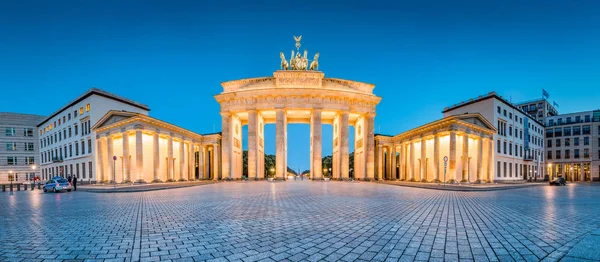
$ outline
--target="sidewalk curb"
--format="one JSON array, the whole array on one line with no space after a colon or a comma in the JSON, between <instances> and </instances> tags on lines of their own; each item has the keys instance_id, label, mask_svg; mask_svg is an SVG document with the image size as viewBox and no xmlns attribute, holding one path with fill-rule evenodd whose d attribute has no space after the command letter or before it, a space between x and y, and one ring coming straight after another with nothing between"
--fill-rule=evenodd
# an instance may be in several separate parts
<instances>
[{"instance_id":1,"label":"sidewalk curb","mask_svg":"<svg viewBox=\"0 0 600 262\"><path fill-rule=\"evenodd\" d=\"M435 190L448 191L471 192L481 192L494 191L515 189L532 187L537 186L543 186L547 184L541 183L522 185L517 186L511 185L495 187L483 188L475 188L471 187L467 188L462 188L459 186L454 185L450 185L445 187L442 185L432 184L431 186L427 185L414 184L406 183L399 183L384 182L380 183L388 185L408 187Z\"/></svg>"},{"instance_id":2,"label":"sidewalk curb","mask_svg":"<svg viewBox=\"0 0 600 262\"><path fill-rule=\"evenodd\" d=\"M156 191L173 189L191 187L214 184L217 182L207 182L205 183L194 184L188 185L182 185L167 187L163 187L139 189L118 189L120 188L115 189L111 188L105 189L93 189L95 188L87 189L83 189L77 190L82 192L97 193L132 193L141 192Z\"/></svg>"}]
</instances>

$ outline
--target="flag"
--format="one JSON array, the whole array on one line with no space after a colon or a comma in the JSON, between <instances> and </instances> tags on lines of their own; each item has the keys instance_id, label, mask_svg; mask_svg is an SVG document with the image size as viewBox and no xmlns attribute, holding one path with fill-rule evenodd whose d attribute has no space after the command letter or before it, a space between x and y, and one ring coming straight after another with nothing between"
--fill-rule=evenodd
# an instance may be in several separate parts
<instances>
[{"instance_id":1,"label":"flag","mask_svg":"<svg viewBox=\"0 0 600 262\"><path fill-rule=\"evenodd\" d=\"M553 100L553 105L558 108L560 106L554 101Z\"/></svg>"},{"instance_id":2,"label":"flag","mask_svg":"<svg viewBox=\"0 0 600 262\"><path fill-rule=\"evenodd\" d=\"M542 89L544 99L545 98L549 98L549 94L546 90Z\"/></svg>"}]
</instances>

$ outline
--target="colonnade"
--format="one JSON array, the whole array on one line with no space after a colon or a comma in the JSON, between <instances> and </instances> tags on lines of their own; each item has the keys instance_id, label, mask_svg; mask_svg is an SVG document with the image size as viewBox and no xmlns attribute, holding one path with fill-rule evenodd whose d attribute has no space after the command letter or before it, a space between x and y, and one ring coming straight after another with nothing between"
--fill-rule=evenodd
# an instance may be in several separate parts
<instances>
[{"instance_id":1,"label":"colonnade","mask_svg":"<svg viewBox=\"0 0 600 262\"><path fill-rule=\"evenodd\" d=\"M464 182L487 181L493 181L494 160L493 153L493 140L489 137L476 133L450 131L416 136L400 139L378 139L377 154L377 179L425 182L460 181ZM448 161L444 161L445 156Z\"/></svg>"},{"instance_id":2,"label":"colonnade","mask_svg":"<svg viewBox=\"0 0 600 262\"><path fill-rule=\"evenodd\" d=\"M96 158L98 181L137 182L151 182L184 181L200 179L215 179L219 178L220 152L218 140L209 144L185 136L159 130L146 130L142 128L136 128L127 130L123 129L118 132L108 132L98 136L96 140L97 160Z\"/></svg>"},{"instance_id":3,"label":"colonnade","mask_svg":"<svg viewBox=\"0 0 600 262\"><path fill-rule=\"evenodd\" d=\"M332 179L348 179L350 174L349 165L349 126L353 124L355 131L355 139L354 166L353 171L355 179L366 180L374 178L374 114L367 114L359 115L357 119L350 124L349 111L325 111L320 108L310 108L310 118L298 118L288 112L293 111L286 108L276 108L272 110L250 110L243 112L222 112L222 171L224 179L240 179L242 175L242 135L241 128L243 124L248 124L248 179L262 179L265 172L264 167L264 123L276 123L276 165L273 176L278 179L284 179L287 175L287 153L288 147L287 126L289 121L296 123L310 123L310 173L311 179L319 180L323 177L322 156L322 124L333 124L333 144ZM247 118L239 117L247 113ZM309 109L300 109L305 112ZM266 116L275 116L270 118Z\"/></svg>"}]
</instances>

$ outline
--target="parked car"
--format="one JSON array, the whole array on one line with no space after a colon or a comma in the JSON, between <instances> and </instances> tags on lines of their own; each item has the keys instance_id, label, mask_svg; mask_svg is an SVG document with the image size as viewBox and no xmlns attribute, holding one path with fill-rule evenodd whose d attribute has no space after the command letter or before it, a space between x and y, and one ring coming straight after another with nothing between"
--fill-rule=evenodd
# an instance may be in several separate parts
<instances>
[{"instance_id":1,"label":"parked car","mask_svg":"<svg viewBox=\"0 0 600 262\"><path fill-rule=\"evenodd\" d=\"M46 192L51 191L57 193L55 192L64 191L71 192L72 190L72 186L70 182L69 182L65 179L61 177L55 177L45 182L43 187L43 191Z\"/></svg>"},{"instance_id":2,"label":"parked car","mask_svg":"<svg viewBox=\"0 0 600 262\"><path fill-rule=\"evenodd\" d=\"M558 177L554 179L549 182L549 185L563 186L566 185L566 182L564 178L562 177Z\"/></svg>"}]
</instances>

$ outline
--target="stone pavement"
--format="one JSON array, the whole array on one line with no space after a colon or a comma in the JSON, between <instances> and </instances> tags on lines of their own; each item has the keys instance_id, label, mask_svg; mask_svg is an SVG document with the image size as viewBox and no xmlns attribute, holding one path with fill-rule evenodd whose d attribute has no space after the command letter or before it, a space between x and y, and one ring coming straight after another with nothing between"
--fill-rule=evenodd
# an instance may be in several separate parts
<instances>
[{"instance_id":1,"label":"stone pavement","mask_svg":"<svg viewBox=\"0 0 600 262\"><path fill-rule=\"evenodd\" d=\"M468 192L481 191L486 191L503 190L521 188L535 186L544 186L548 185L548 182L534 182L512 183L494 183L472 184L455 184L431 183L415 182L397 181L383 181L384 184L400 186L421 188L441 190L454 191L464 191Z\"/></svg>"},{"instance_id":2,"label":"stone pavement","mask_svg":"<svg viewBox=\"0 0 600 262\"><path fill-rule=\"evenodd\" d=\"M116 186L113 184L102 184L92 185L86 184L77 186L78 191L82 191L100 193L107 193L130 192L153 191L158 190L171 189L203 185L214 183L217 182L210 180L202 180L198 181L175 182L159 183L151 183L137 184L133 183L125 184L117 184Z\"/></svg>"},{"instance_id":3,"label":"stone pavement","mask_svg":"<svg viewBox=\"0 0 600 262\"><path fill-rule=\"evenodd\" d=\"M600 225L600 184L571 184L565 187L540 186L501 191L479 192L454 192L390 186L374 183L289 181L273 183L263 182L231 182L168 190L122 194L96 194L87 192L47 193L31 191L0 195L0 261L245 261L422 261L552 261L589 258L578 253L579 244L599 246L594 238Z\"/></svg>"}]
</instances>

